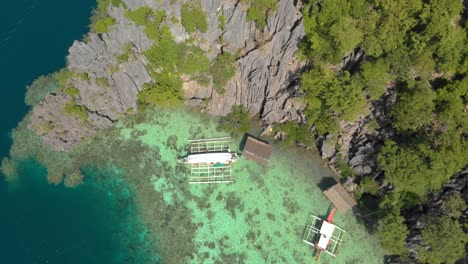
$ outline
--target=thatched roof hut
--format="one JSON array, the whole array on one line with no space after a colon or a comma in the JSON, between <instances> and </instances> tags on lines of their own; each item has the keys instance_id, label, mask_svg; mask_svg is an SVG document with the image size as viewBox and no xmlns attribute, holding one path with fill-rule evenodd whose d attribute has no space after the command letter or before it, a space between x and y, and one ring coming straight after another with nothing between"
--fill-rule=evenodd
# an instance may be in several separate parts
<instances>
[{"instance_id":1,"label":"thatched roof hut","mask_svg":"<svg viewBox=\"0 0 468 264\"><path fill-rule=\"evenodd\" d=\"M351 208L357 204L356 200L348 193L340 183L338 183L325 190L324 193L325 195L330 201L339 211L344 212Z\"/></svg>"},{"instance_id":2,"label":"thatched roof hut","mask_svg":"<svg viewBox=\"0 0 468 264\"><path fill-rule=\"evenodd\" d=\"M270 159L272 152L272 146L251 136L248 136L245 146L242 152L242 155L248 159L249 159L253 160L265 166L267 165Z\"/></svg>"}]
</instances>

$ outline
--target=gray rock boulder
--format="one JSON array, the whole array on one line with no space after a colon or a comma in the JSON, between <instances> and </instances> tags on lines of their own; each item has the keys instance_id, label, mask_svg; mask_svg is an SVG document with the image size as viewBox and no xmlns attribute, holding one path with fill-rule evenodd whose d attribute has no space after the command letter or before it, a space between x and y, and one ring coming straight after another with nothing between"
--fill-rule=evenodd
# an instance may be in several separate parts
<instances>
[{"instance_id":1,"label":"gray rock boulder","mask_svg":"<svg viewBox=\"0 0 468 264\"><path fill-rule=\"evenodd\" d=\"M327 137L326 139L322 141L322 144L320 149L322 158L324 159L328 159L334 156L337 151L336 149L334 140L330 137Z\"/></svg>"}]
</instances>

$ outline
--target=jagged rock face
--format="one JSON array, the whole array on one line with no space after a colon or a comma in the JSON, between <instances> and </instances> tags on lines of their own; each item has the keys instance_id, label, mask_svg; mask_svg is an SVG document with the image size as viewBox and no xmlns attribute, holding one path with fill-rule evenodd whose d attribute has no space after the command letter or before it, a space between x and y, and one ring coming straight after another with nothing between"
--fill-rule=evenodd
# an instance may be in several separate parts
<instances>
[{"instance_id":1,"label":"jagged rock face","mask_svg":"<svg viewBox=\"0 0 468 264\"><path fill-rule=\"evenodd\" d=\"M86 138L94 134L100 129L110 126L112 123L109 119L100 115L95 112L88 112L88 122L82 122L79 117L72 115L64 115L63 112L65 105L69 100L68 96L63 94L59 95L48 95L43 102L34 108L29 128L35 130L39 135L43 136L45 144L58 151L67 150L74 146L84 138ZM60 122L55 121L60 119Z\"/></svg>"},{"instance_id":2,"label":"jagged rock face","mask_svg":"<svg viewBox=\"0 0 468 264\"><path fill-rule=\"evenodd\" d=\"M38 106L33 109L30 127L43 136L45 144L59 151L68 150L76 145L84 139L94 134L101 129L111 126L118 119L137 108L137 95L143 84L152 80L145 66L144 57L139 57L127 62L119 63L117 57L122 54L127 46L131 46L137 52L151 47L152 43L145 35L142 28L138 27L125 19L122 8L109 8L109 13L117 18L123 19L122 23L107 33L99 35L90 33L88 43L75 41L69 51L67 66L73 73L85 73L88 79L70 78L68 86L76 88L80 91L80 97L75 99L74 104L84 106L87 112L88 118L84 121L72 115L64 114L64 106L73 99L63 94L50 95ZM96 83L97 77L107 83L104 88ZM44 131L47 126L49 131Z\"/></svg>"},{"instance_id":3,"label":"jagged rock face","mask_svg":"<svg viewBox=\"0 0 468 264\"><path fill-rule=\"evenodd\" d=\"M305 34L300 11L302 1L280 0L276 11L269 12L266 28L257 29L255 23L247 19L247 7L235 0L201 0L201 7L207 13L208 31L204 33L198 32L191 36L185 30L181 23L181 11L183 1L163 0L123 0L128 9L135 9L142 6L149 6L155 9L164 9L166 13L165 23L169 26L175 40L180 43L192 36L194 44L199 46L211 60L222 52L240 53L240 59L236 62L237 74L227 83L224 94L217 94L212 87L203 87L188 77L184 78L184 91L187 105L207 107L208 112L215 115L227 115L233 105L243 105L253 115L257 114L268 124L292 120L303 121L302 111L304 106L293 98L298 87L291 84L296 80L303 64L294 58L299 43ZM123 7L110 6L107 13L116 20L116 25L111 27L108 33L100 34L89 34L86 42L75 41L69 51L67 66L74 73L85 74L86 78L72 77L67 86L77 88L81 95L75 99L63 94L50 95L38 106L33 109L30 128L42 135L48 145L57 150L68 150L100 129L111 126L115 121L129 113L137 111L137 96L143 85L153 81L146 67L148 59L141 53L155 44L145 34L142 27L136 25L125 17ZM84 121L72 116L63 115L64 106L72 100L77 105L85 107L89 118ZM130 48L133 58L127 62L122 62L117 58ZM225 16L225 26L221 29L218 22L221 16Z\"/></svg>"},{"instance_id":4,"label":"jagged rock face","mask_svg":"<svg viewBox=\"0 0 468 264\"><path fill-rule=\"evenodd\" d=\"M255 36L256 46L249 50L249 39L244 41L244 49L248 49L238 63L236 76L229 82L224 95L213 94L213 99L210 104L210 113L218 115L227 115L233 105L244 105L252 115L259 114L266 123L276 123L288 120L302 120L300 113L302 109L302 105L296 102L293 98L296 88L291 88L291 84L297 77L297 72L303 65L294 58L294 54L297 50L299 42L305 34L302 22L299 3L294 1L280 1L277 13L269 16L265 30ZM246 35L239 35L231 30L222 35L228 43L237 43ZM239 16L243 18L245 12L237 11L239 5L237 5L230 20L239 21ZM250 27L240 24L236 27L246 28ZM251 23L243 19L244 23Z\"/></svg>"}]
</instances>

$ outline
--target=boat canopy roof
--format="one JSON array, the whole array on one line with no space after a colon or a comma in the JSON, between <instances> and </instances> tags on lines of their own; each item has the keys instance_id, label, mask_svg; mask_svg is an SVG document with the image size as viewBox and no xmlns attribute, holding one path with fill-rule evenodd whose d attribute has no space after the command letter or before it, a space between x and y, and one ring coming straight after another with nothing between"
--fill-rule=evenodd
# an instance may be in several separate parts
<instances>
[{"instance_id":1,"label":"boat canopy roof","mask_svg":"<svg viewBox=\"0 0 468 264\"><path fill-rule=\"evenodd\" d=\"M228 163L232 161L233 159L233 154L226 152L222 152L224 153L208 153L192 154L188 156L185 160L186 163L193 164L217 163Z\"/></svg>"},{"instance_id":2,"label":"boat canopy roof","mask_svg":"<svg viewBox=\"0 0 468 264\"><path fill-rule=\"evenodd\" d=\"M317 244L319 248L324 249L326 249L332 236L333 232L336 226L326 221L323 221L322 224L320 231L320 238L318 244Z\"/></svg>"}]
</instances>

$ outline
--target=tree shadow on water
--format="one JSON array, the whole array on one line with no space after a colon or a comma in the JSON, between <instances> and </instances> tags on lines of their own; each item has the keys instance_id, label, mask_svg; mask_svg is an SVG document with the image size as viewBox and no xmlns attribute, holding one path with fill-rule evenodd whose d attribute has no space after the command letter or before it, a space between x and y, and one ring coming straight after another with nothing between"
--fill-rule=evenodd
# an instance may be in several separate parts
<instances>
[{"instance_id":1,"label":"tree shadow on water","mask_svg":"<svg viewBox=\"0 0 468 264\"><path fill-rule=\"evenodd\" d=\"M322 177L320 181L317 185L322 191L324 191L330 187L338 183L337 182L332 176L324 176L326 177Z\"/></svg>"}]
</instances>

